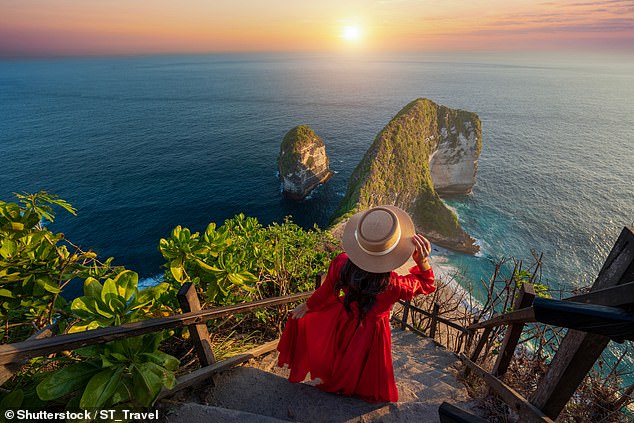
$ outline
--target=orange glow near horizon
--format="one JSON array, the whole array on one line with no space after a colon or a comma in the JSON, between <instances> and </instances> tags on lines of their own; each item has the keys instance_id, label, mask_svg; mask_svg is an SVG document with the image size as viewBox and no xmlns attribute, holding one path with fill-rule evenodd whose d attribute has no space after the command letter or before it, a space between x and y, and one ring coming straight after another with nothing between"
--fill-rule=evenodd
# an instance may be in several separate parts
<instances>
[{"instance_id":1,"label":"orange glow near horizon","mask_svg":"<svg viewBox=\"0 0 634 423\"><path fill-rule=\"evenodd\" d=\"M631 1L607 0L576 0L535 2L527 0L508 2L501 0L465 2L453 0L443 2L410 0L338 1L303 2L242 0L224 1L183 0L178 3L166 0L145 1L101 0L78 2L71 0L42 0L35 2L0 1L0 56L74 55L219 52L282 52L343 51L352 48L381 52L428 51L603 50L634 51L634 5Z\"/></svg>"}]
</instances>

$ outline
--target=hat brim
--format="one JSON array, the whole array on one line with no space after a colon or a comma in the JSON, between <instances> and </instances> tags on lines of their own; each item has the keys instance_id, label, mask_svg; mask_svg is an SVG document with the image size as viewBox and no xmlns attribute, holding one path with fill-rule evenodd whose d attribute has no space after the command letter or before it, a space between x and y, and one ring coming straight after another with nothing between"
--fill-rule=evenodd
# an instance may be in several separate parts
<instances>
[{"instance_id":1,"label":"hat brim","mask_svg":"<svg viewBox=\"0 0 634 423\"><path fill-rule=\"evenodd\" d=\"M397 207L393 206L381 206L394 212L398 219L401 230L401 237L396 247L392 251L387 254L380 256L371 255L365 252L359 245L355 237L355 231L365 211L358 213L351 217L345 226L342 239L343 247L349 258L355 265L364 270L373 273L383 273L392 271L403 265L413 253L415 248L412 239L415 234L415 226L409 214Z\"/></svg>"}]
</instances>

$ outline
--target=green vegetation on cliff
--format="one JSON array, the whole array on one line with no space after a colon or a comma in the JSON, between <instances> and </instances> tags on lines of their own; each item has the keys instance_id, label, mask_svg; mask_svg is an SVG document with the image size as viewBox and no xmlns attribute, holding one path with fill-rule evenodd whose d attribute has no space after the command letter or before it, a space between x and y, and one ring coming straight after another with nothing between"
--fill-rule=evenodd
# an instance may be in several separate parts
<instances>
[{"instance_id":1,"label":"green vegetation on cliff","mask_svg":"<svg viewBox=\"0 0 634 423\"><path fill-rule=\"evenodd\" d=\"M451 109L438 105L427 99L417 99L404 107L377 136L359 164L352 173L346 194L336 215L340 217L346 217L360 210L383 204L392 204L409 211L419 230L426 234L434 234L453 243L469 243L470 239L461 227L456 216L440 199L434 188L430 173L429 162L431 155L435 152L442 137L443 128L446 128L446 137L458 148L459 134L474 131L480 131L480 121L474 113ZM480 136L478 136L477 152L481 151Z\"/></svg>"},{"instance_id":2,"label":"green vegetation on cliff","mask_svg":"<svg viewBox=\"0 0 634 423\"><path fill-rule=\"evenodd\" d=\"M177 226L166 239L160 239L159 249L165 259L163 281L151 288L139 289L136 272L112 264L113 259L100 260L94 252L84 250L72 243L61 233L54 233L46 223L54 221L54 208L59 207L75 215L75 209L65 201L45 192L18 195L18 202L0 202L0 337L3 343L20 342L48 326L58 334L74 333L176 314L181 311L175 296L183 283L192 282L205 308L228 305L294 293L313 289L316 274L326 271L332 259L339 251L337 243L328 232L317 229L306 231L289 220L264 227L255 219L240 214L218 226L212 222L202 234ZM43 409L59 409L69 403L69 409L136 409L151 407L162 389L174 387L177 370L192 364L188 330L176 329L127 338L31 359L10 379L0 381L0 411L28 407L32 411ZM278 337L288 312L288 305L274 310L260 310L208 323L215 338L214 350L217 358L230 349L237 353L242 342L256 338L261 341ZM63 298L71 281L83 284L83 294L70 302Z\"/></svg>"}]
</instances>

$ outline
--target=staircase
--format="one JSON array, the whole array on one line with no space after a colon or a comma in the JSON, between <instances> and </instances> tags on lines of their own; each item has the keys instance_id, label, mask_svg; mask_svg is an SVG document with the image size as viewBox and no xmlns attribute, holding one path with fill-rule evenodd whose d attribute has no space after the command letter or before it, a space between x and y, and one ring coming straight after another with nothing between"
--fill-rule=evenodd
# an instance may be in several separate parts
<instances>
[{"instance_id":1,"label":"staircase","mask_svg":"<svg viewBox=\"0 0 634 423\"><path fill-rule=\"evenodd\" d=\"M276 367L277 354L270 354L260 361L224 372L214 377L215 386L201 386L196 392L189 392L182 403L168 413L166 420L171 423L190 423L202 421L212 422L269 423L285 421L310 422L439 422L438 407L445 400L468 411L473 406L465 388L455 377L457 360L455 355L436 345L430 339L421 337L411 332L393 328L392 337L393 362L399 395L399 403L370 404L358 399L322 392L308 383L292 384L287 381L288 370Z\"/></svg>"}]
</instances>

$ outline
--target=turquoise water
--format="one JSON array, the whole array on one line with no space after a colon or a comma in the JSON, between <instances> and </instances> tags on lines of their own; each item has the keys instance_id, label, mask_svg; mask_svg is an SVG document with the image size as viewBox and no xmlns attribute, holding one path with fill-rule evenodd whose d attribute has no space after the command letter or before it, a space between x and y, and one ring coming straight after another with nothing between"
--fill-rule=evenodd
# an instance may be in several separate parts
<instances>
[{"instance_id":1,"label":"turquoise water","mask_svg":"<svg viewBox=\"0 0 634 423\"><path fill-rule=\"evenodd\" d=\"M544 278L550 282L572 287L591 282L623 226L634 222L634 68L630 57L575 58L487 56L394 56L370 57L261 55L212 55L40 60L0 62L0 199L11 200L11 192L50 190L69 201L79 209L79 217L61 215L52 228L65 232L68 238L148 277L161 273L162 260L156 246L178 224L200 231L211 221L220 222L242 211L268 224L290 214L303 226L326 225L344 192L349 175L380 129L409 101L424 96L444 105L476 112L482 120L483 144L477 183L471 195L447 200L458 212L465 229L480 241L483 253L477 257L448 253L449 262L478 278L491 272L491 262L501 256L530 257L531 249L544 253ZM281 139L287 130L300 123L310 124L325 141L335 176L306 202L295 203L282 199L276 174L276 159Z\"/></svg>"}]
</instances>

